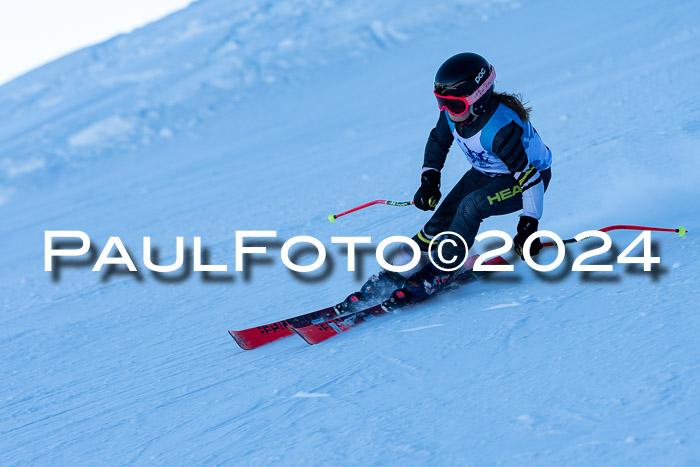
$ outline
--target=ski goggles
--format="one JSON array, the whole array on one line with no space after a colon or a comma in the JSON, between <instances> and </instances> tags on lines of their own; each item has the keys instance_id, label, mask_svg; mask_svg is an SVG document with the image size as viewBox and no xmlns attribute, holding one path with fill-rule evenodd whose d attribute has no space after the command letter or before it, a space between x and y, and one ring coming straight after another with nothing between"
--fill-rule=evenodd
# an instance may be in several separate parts
<instances>
[{"instance_id":1,"label":"ski goggles","mask_svg":"<svg viewBox=\"0 0 700 467\"><path fill-rule=\"evenodd\" d=\"M440 111L446 110L451 114L456 116L465 114L469 110L469 106L476 102L480 98L491 88L495 80L495 70L492 65L490 68L490 75L480 86L475 92L468 96L459 97L455 96L447 96L439 94L434 91Z\"/></svg>"}]
</instances>

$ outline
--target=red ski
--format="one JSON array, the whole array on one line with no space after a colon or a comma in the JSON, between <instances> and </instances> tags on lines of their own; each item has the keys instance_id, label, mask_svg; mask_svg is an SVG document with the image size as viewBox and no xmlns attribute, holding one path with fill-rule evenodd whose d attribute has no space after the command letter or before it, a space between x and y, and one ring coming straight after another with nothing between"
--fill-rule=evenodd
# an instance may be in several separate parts
<instances>
[{"instance_id":1,"label":"red ski","mask_svg":"<svg viewBox=\"0 0 700 467\"><path fill-rule=\"evenodd\" d=\"M356 326L372 319L378 316L404 310L420 303L418 302L402 308L398 310L391 310L385 309L382 305L378 305L353 313L340 317L326 321L309 325L304 327L292 326L292 331L296 333L301 337L309 344L316 344L339 334L343 333ZM461 284L478 279L487 274L487 272L469 270L457 275L456 282ZM499 256L498 256L484 262L484 264L493 265L505 265L510 264Z\"/></svg>"},{"instance_id":2,"label":"red ski","mask_svg":"<svg viewBox=\"0 0 700 467\"><path fill-rule=\"evenodd\" d=\"M316 344L337 335L347 331L347 330L373 318L391 312L382 308L382 305L377 305L372 307L341 317L299 328L293 326L292 331L296 333L309 344Z\"/></svg>"},{"instance_id":3,"label":"red ski","mask_svg":"<svg viewBox=\"0 0 700 467\"><path fill-rule=\"evenodd\" d=\"M269 343L289 336L293 334L292 327L297 328L301 328L327 321L339 317L332 306L323 309L275 322L259 326L238 331L232 330L228 331L231 336L242 349L247 350L253 349ZM479 255L475 255L467 259L463 267L470 270ZM468 276L471 271L467 271L464 274ZM459 281L463 274L460 274L457 279ZM492 263L486 262L486 264L501 264L499 263Z\"/></svg>"},{"instance_id":4,"label":"red ski","mask_svg":"<svg viewBox=\"0 0 700 467\"><path fill-rule=\"evenodd\" d=\"M238 331L232 330L228 331L231 336L242 349L247 350L253 349L285 337L294 335L289 326L295 326L304 327L330 319L338 316L333 307L329 307L323 309L294 317L271 323Z\"/></svg>"}]
</instances>

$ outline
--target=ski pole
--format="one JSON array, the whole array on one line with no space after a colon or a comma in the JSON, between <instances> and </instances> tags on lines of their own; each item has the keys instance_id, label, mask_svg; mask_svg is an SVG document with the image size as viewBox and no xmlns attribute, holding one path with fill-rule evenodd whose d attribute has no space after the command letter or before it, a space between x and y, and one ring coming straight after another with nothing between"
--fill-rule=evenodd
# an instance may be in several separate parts
<instances>
[{"instance_id":1,"label":"ski pole","mask_svg":"<svg viewBox=\"0 0 700 467\"><path fill-rule=\"evenodd\" d=\"M337 214L330 214L327 219L332 223L336 221L337 218L351 213L365 208L372 205L378 204L382 204L401 207L413 205L413 201L409 201L403 202L387 200L374 200L356 207L344 212Z\"/></svg>"},{"instance_id":2,"label":"ski pole","mask_svg":"<svg viewBox=\"0 0 700 467\"><path fill-rule=\"evenodd\" d=\"M681 227L676 229L662 228L640 226L628 225L615 225L597 229L601 232L606 232L614 230L624 230L653 231L672 232L679 233L679 236L684 236L687 232L685 228ZM578 242L575 238L563 240L563 244L570 244ZM542 244L543 247L553 246L555 242L547 242ZM580 240L584 240L593 237L586 237Z\"/></svg>"}]
</instances>

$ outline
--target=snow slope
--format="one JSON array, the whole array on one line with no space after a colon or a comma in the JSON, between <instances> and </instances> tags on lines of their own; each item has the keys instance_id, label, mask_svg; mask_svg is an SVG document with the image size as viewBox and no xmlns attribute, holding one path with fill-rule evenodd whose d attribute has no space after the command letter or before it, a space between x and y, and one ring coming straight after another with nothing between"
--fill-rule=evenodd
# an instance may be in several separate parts
<instances>
[{"instance_id":1,"label":"snow slope","mask_svg":"<svg viewBox=\"0 0 700 467\"><path fill-rule=\"evenodd\" d=\"M125 464L261 464L556 465L696 465L700 460L700 396L698 262L700 98L695 78L700 70L696 2L591 2L571 5L553 1L441 3L297 1L242 3L203 0L131 34L71 54L0 87L0 366L0 450L4 465ZM390 235L412 235L429 216L414 209L377 206L330 224L326 216L375 198L410 199L417 185L425 140L437 117L430 81L444 58L463 50L479 51L495 64L498 89L522 92L534 108L533 123L554 153L553 175L541 225L567 238L585 230L623 223L689 228L689 235L653 234L661 264L652 274L617 264L612 274L536 273L516 262L516 272L469 285L400 315L384 318L315 347L293 338L250 352L241 351L225 332L282 318L331 304L356 289L377 266L370 254L363 257L359 274L344 272L344 251L330 243L330 236L369 235L376 242ZM249 265L248 275L234 271L235 230L278 230L279 239L311 234L326 243L332 262L324 271L299 278L289 272L279 259L279 244L271 243L269 260ZM120 236L133 256L140 274L91 272L92 262L62 268L59 275L42 271L44 230L82 230L89 234L98 254L110 236ZM175 236L201 237L212 262L229 265L229 273L154 275L142 265L142 237L150 236L164 263L174 260ZM461 154L453 150L445 169L444 186L455 184L467 166ZM489 219L482 228L514 231L516 216ZM619 253L637 234L613 233ZM568 263L586 247L569 247Z\"/></svg>"}]
</instances>

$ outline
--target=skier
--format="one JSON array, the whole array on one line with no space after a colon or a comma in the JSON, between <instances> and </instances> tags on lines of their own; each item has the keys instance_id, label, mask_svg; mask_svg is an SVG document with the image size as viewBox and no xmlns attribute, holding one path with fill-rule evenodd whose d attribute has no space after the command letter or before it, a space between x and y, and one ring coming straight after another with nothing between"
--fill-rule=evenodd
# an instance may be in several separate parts
<instances>
[{"instance_id":1,"label":"skier","mask_svg":"<svg viewBox=\"0 0 700 467\"><path fill-rule=\"evenodd\" d=\"M529 121L530 108L524 106L518 95L494 91L495 70L485 58L475 53L460 53L449 58L440 66L435 76L434 91L441 112L436 125L430 133L425 149L420 186L414 197L415 207L425 211L435 211L432 217L413 238L423 252L418 266L401 274L384 270L370 278L361 288L336 306L336 311L341 314L357 310L394 292L385 304L398 306L421 300L449 285L460 271L446 271L460 262L443 263L437 255L433 255L434 264L427 259L430 241L443 232L454 232L463 237L469 248L473 244L481 222L488 217L521 211L513 248L522 259L525 240L537 231L543 208L543 198L551 177L551 153ZM455 140L472 166L438 206L441 196L441 172L450 148ZM443 250L443 259L464 259L466 252L460 240L451 237L454 242L445 242ZM393 265L407 264L413 257L413 251L406 245L392 260ZM536 256L543 246L538 238L531 244L530 253ZM439 241L450 238L452 234L445 234Z\"/></svg>"}]
</instances>

